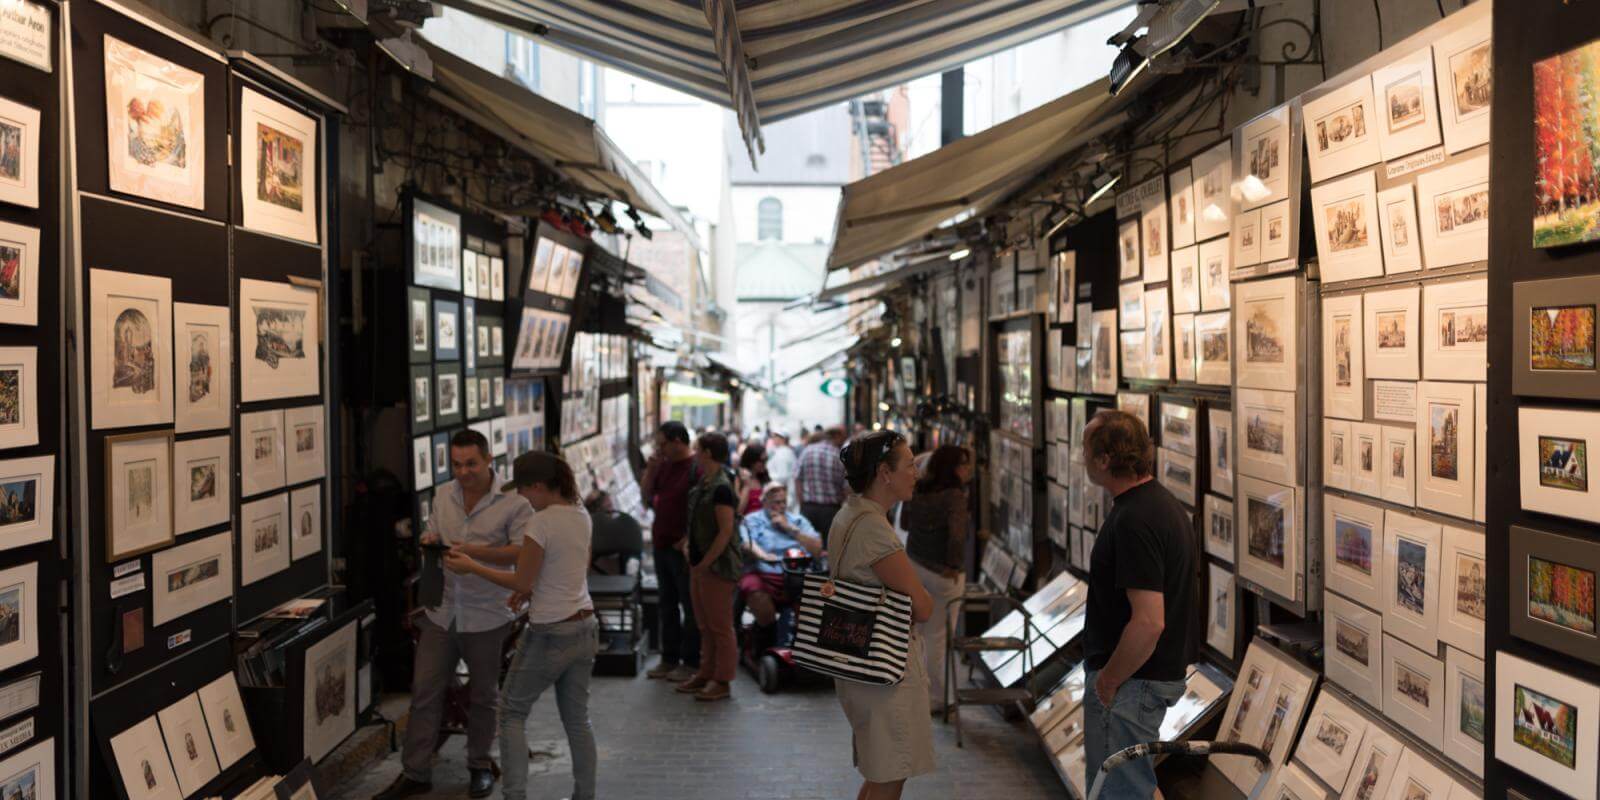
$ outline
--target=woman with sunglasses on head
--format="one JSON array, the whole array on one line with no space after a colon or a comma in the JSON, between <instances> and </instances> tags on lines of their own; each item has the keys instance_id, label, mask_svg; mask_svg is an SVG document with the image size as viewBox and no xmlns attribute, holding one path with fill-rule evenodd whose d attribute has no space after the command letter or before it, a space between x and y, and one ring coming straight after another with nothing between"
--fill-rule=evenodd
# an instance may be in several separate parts
<instances>
[{"instance_id":1,"label":"woman with sunglasses on head","mask_svg":"<svg viewBox=\"0 0 1600 800\"><path fill-rule=\"evenodd\" d=\"M921 624L933 615L932 598L922 585L888 517L888 509L912 498L918 476L906 438L889 430L862 434L847 444L840 454L852 492L834 518L828 539L834 578L868 586L882 586L911 597L913 622ZM897 685L880 686L841 680L834 682L840 703L852 727L854 763L864 778L857 800L898 800L907 778L935 771L928 689L920 636L913 634L903 679Z\"/></svg>"}]
</instances>

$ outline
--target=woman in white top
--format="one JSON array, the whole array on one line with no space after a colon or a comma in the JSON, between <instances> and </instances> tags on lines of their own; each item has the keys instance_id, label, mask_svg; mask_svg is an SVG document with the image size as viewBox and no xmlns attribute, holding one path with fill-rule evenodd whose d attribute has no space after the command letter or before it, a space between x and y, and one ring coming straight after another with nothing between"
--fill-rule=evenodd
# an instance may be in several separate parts
<instances>
[{"instance_id":1,"label":"woman in white top","mask_svg":"<svg viewBox=\"0 0 1600 800\"><path fill-rule=\"evenodd\" d=\"M555 686L558 710L571 747L575 785L573 800L591 800L595 797L596 745L588 713L589 685L598 646L597 623L587 588L592 532L590 518L579 501L574 475L567 462L547 452L528 452L517 458L506 491L517 491L536 511L525 533L514 574L492 569L453 549L446 557L446 566L455 572L475 574L518 593L510 601L516 605L526 597L528 624L517 645L516 652L500 692L500 748L503 770L502 796L508 800L524 800L528 771L525 722L534 703L547 687Z\"/></svg>"}]
</instances>

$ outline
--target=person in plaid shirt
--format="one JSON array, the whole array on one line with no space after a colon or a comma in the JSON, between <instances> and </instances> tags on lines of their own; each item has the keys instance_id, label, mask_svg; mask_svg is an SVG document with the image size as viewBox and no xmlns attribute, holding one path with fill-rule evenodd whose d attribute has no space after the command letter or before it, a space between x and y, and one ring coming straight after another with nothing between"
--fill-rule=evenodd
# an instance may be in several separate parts
<instances>
[{"instance_id":1,"label":"person in plaid shirt","mask_svg":"<svg viewBox=\"0 0 1600 800\"><path fill-rule=\"evenodd\" d=\"M795 474L795 482L799 497L801 514L822 534L825 546L828 531L846 496L847 487L844 467L840 457L840 449L847 438L843 426L834 426L827 430L823 439L806 447L800 456Z\"/></svg>"}]
</instances>

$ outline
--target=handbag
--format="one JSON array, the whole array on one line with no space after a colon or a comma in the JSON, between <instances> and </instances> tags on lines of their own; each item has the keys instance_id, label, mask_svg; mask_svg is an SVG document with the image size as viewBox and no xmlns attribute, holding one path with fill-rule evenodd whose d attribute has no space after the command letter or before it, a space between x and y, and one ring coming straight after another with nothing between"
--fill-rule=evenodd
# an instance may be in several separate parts
<instances>
[{"instance_id":1,"label":"handbag","mask_svg":"<svg viewBox=\"0 0 1600 800\"><path fill-rule=\"evenodd\" d=\"M912 625L912 605L910 596L879 586L872 586L835 578L836 569L849 545L850 535L862 517L858 516L846 529L838 560L834 560L827 575L809 574L805 577L799 609L796 637L792 650L797 663L817 673L868 685L891 686L902 681L907 666Z\"/></svg>"}]
</instances>

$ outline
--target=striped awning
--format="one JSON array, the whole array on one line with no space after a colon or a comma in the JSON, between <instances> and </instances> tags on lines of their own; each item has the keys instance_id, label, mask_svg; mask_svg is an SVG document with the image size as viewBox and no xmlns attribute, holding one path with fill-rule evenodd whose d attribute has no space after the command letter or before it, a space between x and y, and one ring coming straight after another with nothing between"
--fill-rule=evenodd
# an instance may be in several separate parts
<instances>
[{"instance_id":1,"label":"striped awning","mask_svg":"<svg viewBox=\"0 0 1600 800\"><path fill-rule=\"evenodd\" d=\"M538 37L540 41L735 110L751 155L763 149L760 126L883 88L942 71L1050 34L1132 3L1125 0L441 0L445 4Z\"/></svg>"}]
</instances>

